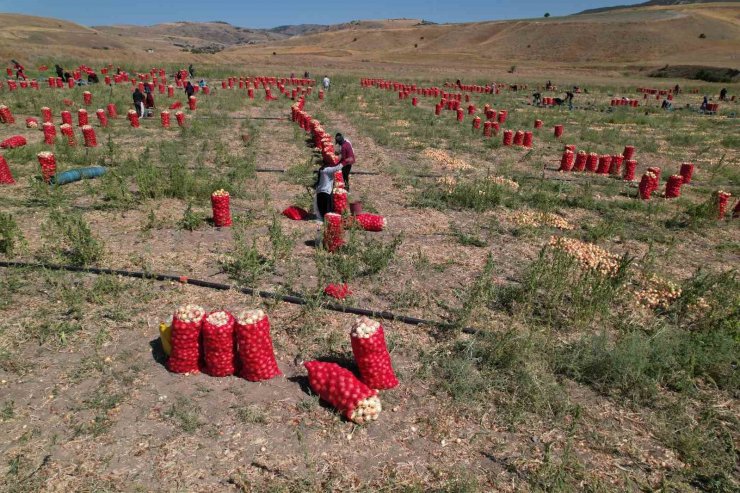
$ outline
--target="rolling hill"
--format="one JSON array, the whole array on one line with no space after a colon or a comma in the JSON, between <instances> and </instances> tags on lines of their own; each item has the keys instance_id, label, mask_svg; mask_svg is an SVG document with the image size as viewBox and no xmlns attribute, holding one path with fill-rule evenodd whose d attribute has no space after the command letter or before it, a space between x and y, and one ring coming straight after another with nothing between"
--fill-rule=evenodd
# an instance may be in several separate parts
<instances>
[{"instance_id":1,"label":"rolling hill","mask_svg":"<svg viewBox=\"0 0 740 493\"><path fill-rule=\"evenodd\" d=\"M309 25L279 27L269 30L239 28L223 22L193 23L178 22L151 26L102 26L91 28L64 21L19 15L0 14L0 57L17 57L31 61L60 57L90 60L129 60L134 57L142 63L188 60L200 63L254 63L262 65L289 65L339 67L465 67L481 69L514 65L533 70L543 66L566 70L609 71L655 69L668 65L737 68L740 49L740 2L707 2L675 5L641 6L563 17L437 25L414 19L366 20L331 26ZM211 49L217 54L192 54L196 52Z\"/></svg>"}]
</instances>

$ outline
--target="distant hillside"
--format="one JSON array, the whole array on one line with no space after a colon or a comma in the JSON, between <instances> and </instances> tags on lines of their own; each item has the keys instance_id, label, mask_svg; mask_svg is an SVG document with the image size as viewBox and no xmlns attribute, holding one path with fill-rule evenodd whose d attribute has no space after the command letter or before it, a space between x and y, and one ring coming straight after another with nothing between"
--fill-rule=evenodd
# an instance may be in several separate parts
<instances>
[{"instance_id":1,"label":"distant hillside","mask_svg":"<svg viewBox=\"0 0 740 493\"><path fill-rule=\"evenodd\" d=\"M658 6L670 6L691 4L698 3L714 3L728 0L650 0L645 2L627 5L622 5L592 9L585 10L573 15L578 15L598 13L628 8ZM731 1L740 2L740 0L729 0Z\"/></svg>"},{"instance_id":2,"label":"distant hillside","mask_svg":"<svg viewBox=\"0 0 740 493\"><path fill-rule=\"evenodd\" d=\"M225 47L268 42L286 38L287 36L280 33L257 29L251 29L234 26L221 21L212 22L180 22L166 23L149 26L122 25L118 26L95 26L94 28L103 33L115 36L135 37L141 40L169 44L182 49L197 50L210 49L214 51L219 51Z\"/></svg>"}]
</instances>

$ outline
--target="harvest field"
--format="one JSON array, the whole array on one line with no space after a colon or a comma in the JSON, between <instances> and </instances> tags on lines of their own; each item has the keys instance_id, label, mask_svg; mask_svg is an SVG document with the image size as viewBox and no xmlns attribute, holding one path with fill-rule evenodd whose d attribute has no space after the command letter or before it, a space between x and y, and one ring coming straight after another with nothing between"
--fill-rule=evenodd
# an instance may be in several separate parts
<instances>
[{"instance_id":1,"label":"harvest field","mask_svg":"<svg viewBox=\"0 0 740 493\"><path fill-rule=\"evenodd\" d=\"M155 115L131 127L125 113L131 108L131 83L37 90L1 85L0 102L9 108L16 123L0 124L0 142L19 134L28 142L15 149L1 149L16 184L0 185L0 489L6 491L736 491L740 485L740 128L737 102L720 102L717 115L699 114L704 93L717 99L721 85L682 82L671 112L637 88L671 89L676 82L664 79L602 82L579 81L589 91L576 95L573 108L532 106L532 94L543 83L508 74L494 94L450 86L458 77L464 84L486 86L491 80L467 80L463 73L449 80L356 72L332 75L332 88L319 100L318 85L303 99L303 110L331 136L340 131L354 144L350 200L387 221L381 232L366 231L350 224L338 251L329 252L315 220L292 221L281 213L291 205L311 211L314 171L323 159L310 132L291 119L294 88L308 88L284 80L287 96L278 87L282 74L219 66L203 67L211 94L196 93L197 109L190 111L181 88L171 98L155 89ZM269 316L275 356L282 375L258 384L233 375L221 378L168 372L158 327L182 304L198 304L208 311L261 309ZM328 360L357 371L348 332L358 316L341 310L347 306L387 312L382 324L399 386L378 393L382 408L377 421L352 423L313 392L303 362ZM104 176L58 186L44 182L37 154L52 151L57 173L78 167L107 166ZM573 166L578 167L578 152L597 153L606 172L560 171L565 145L574 145ZM231 227L215 227L211 209L211 193L226 189L230 196ZM680 187L680 198L664 198L667 180L692 162L691 182ZM634 146L634 180L606 161ZM183 106L184 126L179 127L172 109L170 128L162 128L160 112L178 100ZM532 132L532 147L502 145L507 131ZM44 143L42 108L49 107L57 131L54 145ZM84 107L98 145L87 148L77 117ZM71 111L75 146L58 130L62 111ZM435 116L435 103L460 97L463 121L445 107ZM338 302L323 293L328 284L347 285L352 294ZM275 76L268 101L262 85L248 98L256 76ZM95 113L113 103L119 115L102 126ZM85 267L144 273L137 277L91 273ZM186 284L191 279L232 285L227 291ZM8 261L81 268L77 271L10 265ZM576 81L552 80L561 90L540 92L554 98ZM639 107L610 104L624 96L639 101ZM400 322L392 314L423 319L419 325ZM650 168L660 169L649 201ZM276 294L276 297L238 291L245 287ZM179 66L165 66L168 85ZM26 118L38 118L38 129L26 128ZM174 280L154 280L156 273L175 276ZM731 194L720 212L721 191Z\"/></svg>"}]
</instances>

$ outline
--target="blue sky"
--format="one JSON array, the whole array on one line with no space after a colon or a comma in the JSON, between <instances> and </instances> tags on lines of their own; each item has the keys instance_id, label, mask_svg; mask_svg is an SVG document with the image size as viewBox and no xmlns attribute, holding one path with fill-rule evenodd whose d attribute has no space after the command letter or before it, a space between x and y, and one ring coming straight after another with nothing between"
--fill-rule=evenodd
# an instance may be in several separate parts
<instances>
[{"instance_id":1,"label":"blue sky","mask_svg":"<svg viewBox=\"0 0 740 493\"><path fill-rule=\"evenodd\" d=\"M546 11L554 15L565 15L590 8L622 4L639 3L634 0L577 0L573 1L531 0L413 0L409 1L387 0L367 0L360 2L329 0L281 0L275 1L217 0L0 0L0 12L11 12L65 19L86 25L131 24L152 24L175 21L199 21L222 20L241 27L267 28L285 24L299 24L303 23L330 24L359 19L396 18L400 17L421 18L436 22L457 22L536 17L541 17Z\"/></svg>"}]
</instances>

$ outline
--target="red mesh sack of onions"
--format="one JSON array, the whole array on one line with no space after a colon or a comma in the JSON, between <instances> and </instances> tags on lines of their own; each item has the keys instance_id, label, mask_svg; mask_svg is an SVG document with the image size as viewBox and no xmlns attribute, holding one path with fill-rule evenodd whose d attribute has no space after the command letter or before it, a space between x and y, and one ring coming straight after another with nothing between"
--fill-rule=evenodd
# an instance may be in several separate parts
<instances>
[{"instance_id":1,"label":"red mesh sack of onions","mask_svg":"<svg viewBox=\"0 0 740 493\"><path fill-rule=\"evenodd\" d=\"M309 387L323 400L331 405L343 414L348 419L360 424L376 420L382 408L377 392L363 383L350 371L334 363L316 361L304 362L304 366L308 372Z\"/></svg>"},{"instance_id":2,"label":"red mesh sack of onions","mask_svg":"<svg viewBox=\"0 0 740 493\"><path fill-rule=\"evenodd\" d=\"M181 111L177 111L175 114L176 119L177 123L180 127L184 126L185 120L185 114Z\"/></svg>"},{"instance_id":3,"label":"red mesh sack of onions","mask_svg":"<svg viewBox=\"0 0 740 493\"><path fill-rule=\"evenodd\" d=\"M576 157L575 164L573 170L578 172L582 172L585 170L588 158L588 156L585 151L579 151Z\"/></svg>"},{"instance_id":4,"label":"red mesh sack of onions","mask_svg":"<svg viewBox=\"0 0 740 493\"><path fill-rule=\"evenodd\" d=\"M212 212L214 224L217 227L224 227L231 226L232 222L230 210L230 195L228 191L220 189L213 192L211 196Z\"/></svg>"},{"instance_id":5,"label":"red mesh sack of onions","mask_svg":"<svg viewBox=\"0 0 740 493\"><path fill-rule=\"evenodd\" d=\"M42 124L43 131L44 137L44 141L46 144L53 145L55 141L56 135L56 129L53 123L47 122Z\"/></svg>"},{"instance_id":6,"label":"red mesh sack of onions","mask_svg":"<svg viewBox=\"0 0 740 493\"><path fill-rule=\"evenodd\" d=\"M129 110L127 114L127 117L132 127L137 128L140 126L139 117L136 111L134 110Z\"/></svg>"},{"instance_id":7,"label":"red mesh sack of onions","mask_svg":"<svg viewBox=\"0 0 740 493\"><path fill-rule=\"evenodd\" d=\"M24 146L27 142L24 136L17 135L8 138L1 142L0 143L0 148L8 149L12 149Z\"/></svg>"},{"instance_id":8,"label":"red mesh sack of onions","mask_svg":"<svg viewBox=\"0 0 740 493\"><path fill-rule=\"evenodd\" d=\"M194 373L199 371L200 347L200 335L205 311L202 307L190 304L179 307L175 312L173 316L171 339L172 348L166 367L173 373Z\"/></svg>"},{"instance_id":9,"label":"red mesh sack of onions","mask_svg":"<svg viewBox=\"0 0 740 493\"><path fill-rule=\"evenodd\" d=\"M60 126L60 130L63 135L67 137L67 142L69 146L75 146L76 142L73 129L71 125L65 123Z\"/></svg>"},{"instance_id":10,"label":"red mesh sack of onions","mask_svg":"<svg viewBox=\"0 0 740 493\"><path fill-rule=\"evenodd\" d=\"M714 193L714 201L718 219L723 219L726 213L727 208L729 200L731 193L724 191L720 190Z\"/></svg>"},{"instance_id":11,"label":"red mesh sack of onions","mask_svg":"<svg viewBox=\"0 0 740 493\"><path fill-rule=\"evenodd\" d=\"M644 200L650 200L652 192L656 190L658 186L656 177L653 173L648 171L643 175L638 187L640 198Z\"/></svg>"},{"instance_id":12,"label":"red mesh sack of onions","mask_svg":"<svg viewBox=\"0 0 740 493\"><path fill-rule=\"evenodd\" d=\"M52 110L48 107L43 107L41 108L42 118L44 123L51 122L53 121Z\"/></svg>"},{"instance_id":13,"label":"red mesh sack of onions","mask_svg":"<svg viewBox=\"0 0 740 493\"><path fill-rule=\"evenodd\" d=\"M234 318L231 314L225 311L217 311L209 314L203 321L202 332L204 356L204 372L209 375L216 377L232 376L235 372L234 329L235 322Z\"/></svg>"},{"instance_id":14,"label":"red mesh sack of onions","mask_svg":"<svg viewBox=\"0 0 740 493\"><path fill-rule=\"evenodd\" d=\"M0 123L11 124L16 122L9 107L5 105L0 105Z\"/></svg>"},{"instance_id":15,"label":"red mesh sack of onions","mask_svg":"<svg viewBox=\"0 0 740 493\"><path fill-rule=\"evenodd\" d=\"M365 213L355 215L353 216L354 222L356 222L363 230L373 232L378 232L382 231L385 227L387 223L386 219L382 216L375 214Z\"/></svg>"},{"instance_id":16,"label":"red mesh sack of onions","mask_svg":"<svg viewBox=\"0 0 740 493\"><path fill-rule=\"evenodd\" d=\"M65 110L60 113L62 122L62 124L65 124L72 125L72 119L71 112Z\"/></svg>"},{"instance_id":17,"label":"red mesh sack of onions","mask_svg":"<svg viewBox=\"0 0 740 493\"><path fill-rule=\"evenodd\" d=\"M237 318L235 326L238 356L240 366L239 371L239 376L249 381L261 381L271 379L282 374L276 362L270 331L270 323L266 314L260 309L242 312Z\"/></svg>"},{"instance_id":18,"label":"red mesh sack of onions","mask_svg":"<svg viewBox=\"0 0 740 493\"><path fill-rule=\"evenodd\" d=\"M38 119L34 117L28 117L25 119L26 127L29 128L34 129L38 128Z\"/></svg>"},{"instance_id":19,"label":"red mesh sack of onions","mask_svg":"<svg viewBox=\"0 0 740 493\"><path fill-rule=\"evenodd\" d=\"M108 118L104 109L99 109L97 110L96 111L96 116L100 123L101 127L107 127L108 125Z\"/></svg>"},{"instance_id":20,"label":"red mesh sack of onions","mask_svg":"<svg viewBox=\"0 0 740 493\"><path fill-rule=\"evenodd\" d=\"M343 215L349 212L349 206L348 202L347 193L345 189L341 188L336 188L332 196L333 202L333 212L339 214Z\"/></svg>"},{"instance_id":21,"label":"red mesh sack of onions","mask_svg":"<svg viewBox=\"0 0 740 493\"><path fill-rule=\"evenodd\" d=\"M82 127L82 131L84 139L84 143L85 147L97 147L97 141L95 132L92 126L88 125L85 125Z\"/></svg>"},{"instance_id":22,"label":"red mesh sack of onions","mask_svg":"<svg viewBox=\"0 0 740 493\"><path fill-rule=\"evenodd\" d=\"M41 152L36 155L41 168L43 180L48 184L56 172L56 162L55 155L50 152Z\"/></svg>"},{"instance_id":23,"label":"red mesh sack of onions","mask_svg":"<svg viewBox=\"0 0 740 493\"><path fill-rule=\"evenodd\" d=\"M88 114L86 110L84 109L79 109L78 112L78 126L81 127L88 125Z\"/></svg>"},{"instance_id":24,"label":"red mesh sack of onions","mask_svg":"<svg viewBox=\"0 0 740 493\"><path fill-rule=\"evenodd\" d=\"M323 246L330 252L335 252L344 245L344 230L341 215L334 213L327 213L324 217L324 225Z\"/></svg>"},{"instance_id":25,"label":"red mesh sack of onions","mask_svg":"<svg viewBox=\"0 0 740 493\"><path fill-rule=\"evenodd\" d=\"M380 390L394 388L399 383L393 370L384 335L384 330L381 324L366 317L360 317L356 321L351 330L350 334L352 350L359 369L362 381L371 388Z\"/></svg>"},{"instance_id":26,"label":"red mesh sack of onions","mask_svg":"<svg viewBox=\"0 0 740 493\"><path fill-rule=\"evenodd\" d=\"M0 154L0 184L16 184L8 164L5 158Z\"/></svg>"}]
</instances>

